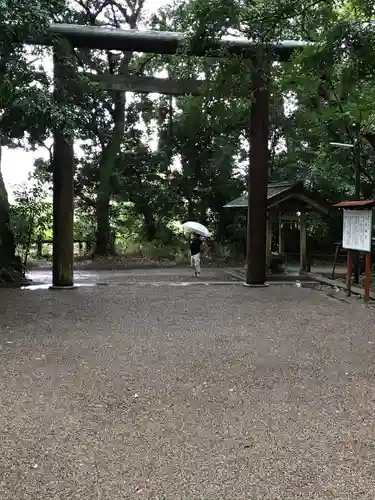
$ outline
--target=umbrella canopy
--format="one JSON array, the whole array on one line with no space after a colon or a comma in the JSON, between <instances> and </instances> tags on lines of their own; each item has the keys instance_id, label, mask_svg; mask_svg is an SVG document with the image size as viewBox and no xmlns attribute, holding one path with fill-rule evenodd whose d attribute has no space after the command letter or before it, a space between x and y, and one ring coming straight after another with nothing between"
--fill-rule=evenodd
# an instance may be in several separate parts
<instances>
[{"instance_id":1,"label":"umbrella canopy","mask_svg":"<svg viewBox=\"0 0 375 500\"><path fill-rule=\"evenodd\" d=\"M203 225L197 222L189 221L182 224L182 226L186 232L193 232L198 234L201 236L206 237L210 237L210 233L208 229Z\"/></svg>"}]
</instances>

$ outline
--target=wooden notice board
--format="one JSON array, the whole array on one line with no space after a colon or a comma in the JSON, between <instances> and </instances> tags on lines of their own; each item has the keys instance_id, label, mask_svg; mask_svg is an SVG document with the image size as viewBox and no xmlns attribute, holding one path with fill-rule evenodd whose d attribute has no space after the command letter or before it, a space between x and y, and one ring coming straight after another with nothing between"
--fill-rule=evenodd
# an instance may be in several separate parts
<instances>
[{"instance_id":1,"label":"wooden notice board","mask_svg":"<svg viewBox=\"0 0 375 500\"><path fill-rule=\"evenodd\" d=\"M371 252L372 221L372 210L343 210L343 248L366 252Z\"/></svg>"}]
</instances>

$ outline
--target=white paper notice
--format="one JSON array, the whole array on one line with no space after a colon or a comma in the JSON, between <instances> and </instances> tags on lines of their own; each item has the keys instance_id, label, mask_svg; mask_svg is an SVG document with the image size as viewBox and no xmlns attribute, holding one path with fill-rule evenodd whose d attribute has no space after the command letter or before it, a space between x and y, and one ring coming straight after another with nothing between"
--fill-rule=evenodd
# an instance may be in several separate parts
<instances>
[{"instance_id":1,"label":"white paper notice","mask_svg":"<svg viewBox=\"0 0 375 500\"><path fill-rule=\"evenodd\" d=\"M343 248L367 252L371 252L372 222L372 210L343 210Z\"/></svg>"}]
</instances>

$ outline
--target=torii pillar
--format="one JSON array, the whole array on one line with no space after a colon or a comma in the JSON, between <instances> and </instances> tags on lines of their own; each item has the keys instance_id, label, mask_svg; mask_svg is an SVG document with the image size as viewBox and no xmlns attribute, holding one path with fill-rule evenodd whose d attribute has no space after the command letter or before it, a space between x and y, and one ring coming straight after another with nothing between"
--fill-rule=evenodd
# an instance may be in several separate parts
<instances>
[{"instance_id":1,"label":"torii pillar","mask_svg":"<svg viewBox=\"0 0 375 500\"><path fill-rule=\"evenodd\" d=\"M52 288L61 289L73 287L73 236L74 198L74 158L73 137L60 128L55 128L54 133L53 159L52 163L53 177L53 265ZM55 103L59 107L69 102L69 82L71 78L71 63L72 47L68 40L61 39L54 45L54 91Z\"/></svg>"},{"instance_id":2,"label":"torii pillar","mask_svg":"<svg viewBox=\"0 0 375 500\"><path fill-rule=\"evenodd\" d=\"M267 194L269 151L268 147L269 133L269 98L270 94L269 83L269 74L270 66L268 57L264 54L253 60L252 79L252 102L250 120L250 147L248 181L248 207L247 230L246 277L246 285L264 285L266 278L267 214Z\"/></svg>"}]
</instances>

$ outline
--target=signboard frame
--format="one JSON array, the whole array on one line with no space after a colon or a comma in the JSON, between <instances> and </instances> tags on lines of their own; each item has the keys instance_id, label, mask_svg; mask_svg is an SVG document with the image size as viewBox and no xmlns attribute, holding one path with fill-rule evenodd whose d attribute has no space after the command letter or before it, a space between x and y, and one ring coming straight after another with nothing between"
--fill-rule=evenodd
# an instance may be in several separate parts
<instances>
[{"instance_id":1,"label":"signboard frame","mask_svg":"<svg viewBox=\"0 0 375 500\"><path fill-rule=\"evenodd\" d=\"M334 206L344 210L346 214L353 213L348 217L352 217L351 222L355 216L360 218L356 220L360 220L362 211L362 224L354 230L358 232L364 231L367 226L366 236L355 238L349 237L349 229L347 225L348 219L346 217L346 225L343 221L343 239L342 246L347 249L347 292L349 297L351 293L352 266L353 262L352 257L353 249L349 247L355 247L355 250L364 252L366 257L365 260L365 270L364 301L367 305L370 298L371 276L372 241L372 221L373 209L375 206L375 199L372 200L345 201L335 204ZM345 244L344 242L345 235Z\"/></svg>"},{"instance_id":2,"label":"signboard frame","mask_svg":"<svg viewBox=\"0 0 375 500\"><path fill-rule=\"evenodd\" d=\"M350 250L354 250L362 252L371 252L372 240L372 231L373 211L372 209L362 210L344 209L343 212L343 242L342 244L343 248Z\"/></svg>"}]
</instances>

